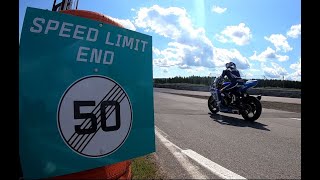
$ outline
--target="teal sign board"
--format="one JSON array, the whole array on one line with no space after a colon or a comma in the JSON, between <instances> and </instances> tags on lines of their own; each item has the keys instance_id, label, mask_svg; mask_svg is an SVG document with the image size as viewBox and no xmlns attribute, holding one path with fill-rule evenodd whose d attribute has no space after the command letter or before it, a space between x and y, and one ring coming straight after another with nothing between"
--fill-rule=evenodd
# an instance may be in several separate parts
<instances>
[{"instance_id":1,"label":"teal sign board","mask_svg":"<svg viewBox=\"0 0 320 180\"><path fill-rule=\"evenodd\" d=\"M151 153L155 151L153 93L152 58L152 37L137 32L92 20L62 13L32 8L27 8L20 40L19 75L19 148L20 158L24 178L44 178L68 174L112 164Z\"/></svg>"}]
</instances>

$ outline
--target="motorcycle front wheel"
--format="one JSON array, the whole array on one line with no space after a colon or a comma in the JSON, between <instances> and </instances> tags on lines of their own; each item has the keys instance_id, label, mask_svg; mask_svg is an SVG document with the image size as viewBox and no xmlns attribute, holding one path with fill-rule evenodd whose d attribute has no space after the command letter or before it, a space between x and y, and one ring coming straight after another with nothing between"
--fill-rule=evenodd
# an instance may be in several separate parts
<instances>
[{"instance_id":1,"label":"motorcycle front wheel","mask_svg":"<svg viewBox=\"0 0 320 180\"><path fill-rule=\"evenodd\" d=\"M244 106L244 109L243 109L241 114L244 119L248 121L254 122L256 120L260 117L262 111L262 107L261 103L257 98L253 97L248 97L245 102L243 106Z\"/></svg>"},{"instance_id":2,"label":"motorcycle front wheel","mask_svg":"<svg viewBox=\"0 0 320 180\"><path fill-rule=\"evenodd\" d=\"M215 114L220 111L219 110L219 109L216 102L211 95L208 100L208 107L210 111L214 114Z\"/></svg>"}]
</instances>

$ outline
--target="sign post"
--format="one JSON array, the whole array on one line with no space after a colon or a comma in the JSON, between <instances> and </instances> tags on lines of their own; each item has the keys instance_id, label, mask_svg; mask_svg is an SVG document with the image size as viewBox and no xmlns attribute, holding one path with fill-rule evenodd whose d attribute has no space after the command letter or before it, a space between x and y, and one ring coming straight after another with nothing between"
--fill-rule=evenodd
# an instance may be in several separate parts
<instances>
[{"instance_id":1,"label":"sign post","mask_svg":"<svg viewBox=\"0 0 320 180\"><path fill-rule=\"evenodd\" d=\"M19 131L20 145L19 150L24 178L38 179L64 175L100 167L138 157L155 151L152 67L152 40L151 36L92 20L66 14L32 8L28 8L25 15L20 44L19 73Z\"/></svg>"}]
</instances>

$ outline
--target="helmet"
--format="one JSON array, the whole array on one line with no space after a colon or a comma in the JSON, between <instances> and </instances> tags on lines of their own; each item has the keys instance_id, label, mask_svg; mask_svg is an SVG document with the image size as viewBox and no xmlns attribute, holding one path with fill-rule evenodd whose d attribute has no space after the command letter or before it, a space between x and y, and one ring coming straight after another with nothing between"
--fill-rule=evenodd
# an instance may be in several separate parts
<instances>
[{"instance_id":1,"label":"helmet","mask_svg":"<svg viewBox=\"0 0 320 180\"><path fill-rule=\"evenodd\" d=\"M226 67L228 70L228 68L232 69L236 69L236 64L232 62L228 62L230 63L226 63Z\"/></svg>"}]
</instances>

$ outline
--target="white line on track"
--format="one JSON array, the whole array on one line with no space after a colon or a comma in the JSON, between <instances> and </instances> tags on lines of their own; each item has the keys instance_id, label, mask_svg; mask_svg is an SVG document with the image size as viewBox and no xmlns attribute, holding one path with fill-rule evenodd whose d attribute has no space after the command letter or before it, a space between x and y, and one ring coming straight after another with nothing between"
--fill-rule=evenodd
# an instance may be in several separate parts
<instances>
[{"instance_id":1,"label":"white line on track","mask_svg":"<svg viewBox=\"0 0 320 180\"><path fill-rule=\"evenodd\" d=\"M162 130L159 130L156 126L155 128L155 133L156 135L159 139L173 155L178 161L181 165L190 175L193 179L207 179L209 178L198 170L200 169L196 166L192 165L187 156L180 152L183 150L165 138L160 132Z\"/></svg>"},{"instance_id":2,"label":"white line on track","mask_svg":"<svg viewBox=\"0 0 320 180\"><path fill-rule=\"evenodd\" d=\"M175 157L185 170L195 179L208 179L208 177L200 172L198 167L193 165L188 159L188 157L192 159L199 164L217 176L223 179L247 179L223 167L216 163L215 163L194 151L189 149L184 150L182 149L165 138L169 135L165 134L162 130L155 126L155 133L156 135L160 140Z\"/></svg>"},{"instance_id":3,"label":"white line on track","mask_svg":"<svg viewBox=\"0 0 320 180\"><path fill-rule=\"evenodd\" d=\"M301 122L301 118L289 118L295 120L300 120Z\"/></svg>"},{"instance_id":4,"label":"white line on track","mask_svg":"<svg viewBox=\"0 0 320 180\"><path fill-rule=\"evenodd\" d=\"M247 179L243 177L223 167L216 163L215 163L201 155L194 151L189 149L186 150L181 151L189 157L194 160L201 165L207 169L214 174L223 179Z\"/></svg>"}]
</instances>

